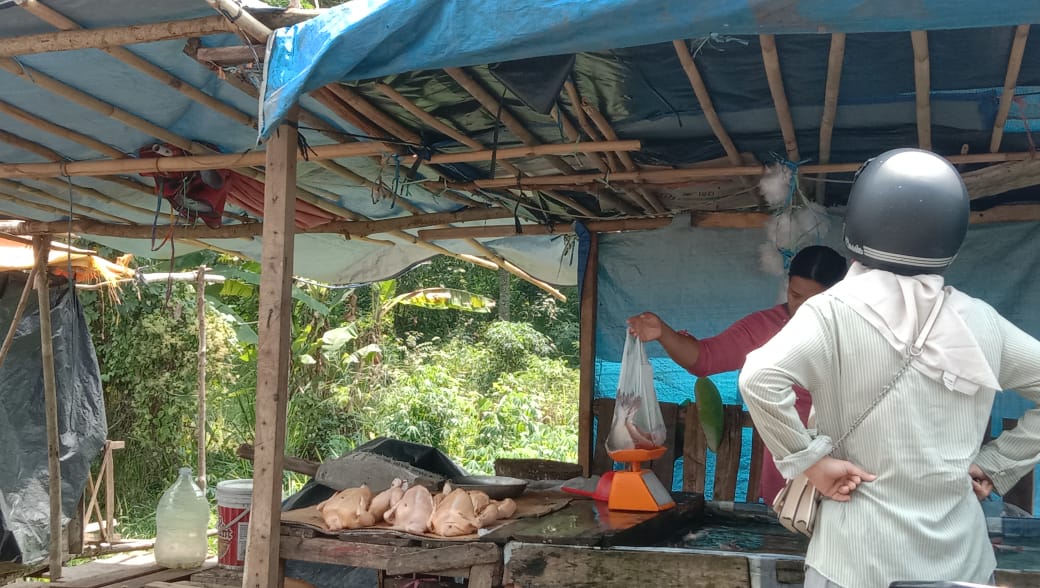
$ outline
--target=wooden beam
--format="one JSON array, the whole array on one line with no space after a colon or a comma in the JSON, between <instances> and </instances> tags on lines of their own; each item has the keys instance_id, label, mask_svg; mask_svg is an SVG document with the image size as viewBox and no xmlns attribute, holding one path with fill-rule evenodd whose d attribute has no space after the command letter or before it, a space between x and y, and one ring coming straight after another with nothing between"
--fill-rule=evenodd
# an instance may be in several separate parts
<instances>
[{"instance_id":1,"label":"wooden beam","mask_svg":"<svg viewBox=\"0 0 1040 588\"><path fill-rule=\"evenodd\" d=\"M286 455L283 459L283 466L286 471L291 471L303 474L312 477L316 477L320 463L296 457ZM253 444L243 443L238 446L236 451L236 455L241 458L251 461L255 458Z\"/></svg>"},{"instance_id":2,"label":"wooden beam","mask_svg":"<svg viewBox=\"0 0 1040 588\"><path fill-rule=\"evenodd\" d=\"M252 128L256 128L256 118L205 93L194 86L122 47L114 46L102 50L122 62L137 69L183 94L192 100L238 123ZM80 34L94 32L91 30L83 30L79 24L52 8L36 0L19 0L21 7L54 27L69 32L60 34ZM224 26L224 32L235 31L221 16L212 16L202 20L211 20ZM198 35L181 35L191 37Z\"/></svg>"},{"instance_id":3,"label":"wooden beam","mask_svg":"<svg viewBox=\"0 0 1040 588\"><path fill-rule=\"evenodd\" d=\"M305 229L296 229L296 233L320 233L339 234L358 237L457 222L512 218L513 212L502 208L467 208L454 211L402 216L379 220L351 221L335 221ZM154 230L151 225L116 224L85 220L75 220L70 223L66 221L46 222L0 221L0 232L7 232L14 235L28 235L70 231L77 234L131 238L149 238ZM176 226L160 225L154 229L158 235L172 231L172 238L217 239L252 237L264 234L263 225L268 222L265 216L265 223L255 223L226 225L215 229L204 225Z\"/></svg>"},{"instance_id":4,"label":"wooden beam","mask_svg":"<svg viewBox=\"0 0 1040 588\"><path fill-rule=\"evenodd\" d=\"M998 152L1001 143L1008 114L1013 100L1030 28L1030 24L1016 26L1015 35L1010 52L1003 89L991 137L990 152Z\"/></svg>"},{"instance_id":5,"label":"wooden beam","mask_svg":"<svg viewBox=\"0 0 1040 588\"><path fill-rule=\"evenodd\" d=\"M243 4L237 0L205 0L212 8L223 15L230 23L234 30L239 30L248 35L258 42L265 43L272 29L262 23L245 10Z\"/></svg>"},{"instance_id":6,"label":"wooden beam","mask_svg":"<svg viewBox=\"0 0 1040 588\"><path fill-rule=\"evenodd\" d=\"M83 176L135 173L154 173L250 167L264 164L265 151L250 151L243 153L158 157L126 158L114 160L97 160L54 163L0 163L0 178ZM302 159L319 160L363 156L385 152L389 148L381 143L368 142L364 143L337 144L310 147L305 154L298 151L295 157Z\"/></svg>"},{"instance_id":7,"label":"wooden beam","mask_svg":"<svg viewBox=\"0 0 1040 588\"><path fill-rule=\"evenodd\" d=\"M583 100L582 108L599 131L608 141L617 141L618 137L607 119L589 101ZM637 186L633 190L647 210L656 213L665 212L666 208L661 203L657 196ZM614 151L626 170L635 171L639 169L628 153L623 150Z\"/></svg>"},{"instance_id":8,"label":"wooden beam","mask_svg":"<svg viewBox=\"0 0 1040 588\"><path fill-rule=\"evenodd\" d=\"M931 151L932 146L931 135L930 86L930 62L927 31L912 31L911 36L914 58L915 97L918 138L919 148Z\"/></svg>"},{"instance_id":9,"label":"wooden beam","mask_svg":"<svg viewBox=\"0 0 1040 588\"><path fill-rule=\"evenodd\" d=\"M48 235L40 235L33 238L35 258L34 272L38 297L39 324L41 340L41 359L43 376L47 439L49 507L49 574L52 579L60 579L62 572L62 513L60 455L60 449L57 396L49 289L48 260L50 239Z\"/></svg>"},{"instance_id":10,"label":"wooden beam","mask_svg":"<svg viewBox=\"0 0 1040 588\"><path fill-rule=\"evenodd\" d=\"M698 69L685 40L674 40L673 45L682 67L690 83L700 107L712 131L721 144L731 165L742 165L742 160L740 154L721 121L715 109L709 92Z\"/></svg>"},{"instance_id":11,"label":"wooden beam","mask_svg":"<svg viewBox=\"0 0 1040 588\"><path fill-rule=\"evenodd\" d=\"M593 401L595 390L595 339L598 299L598 262L599 234L594 232L589 235L590 240L580 294L579 321L579 367L578 462L582 468L582 475L586 477L590 476L594 448L593 429Z\"/></svg>"},{"instance_id":12,"label":"wooden beam","mask_svg":"<svg viewBox=\"0 0 1040 588\"><path fill-rule=\"evenodd\" d=\"M1008 204L994 207L984 211L975 211L970 214L970 224L984 224L1010 222L1035 222L1040 221L1040 205L1034 204Z\"/></svg>"},{"instance_id":13,"label":"wooden beam","mask_svg":"<svg viewBox=\"0 0 1040 588\"><path fill-rule=\"evenodd\" d=\"M206 300L205 296L206 278L206 266L200 266L196 272L196 316L198 332L197 361L197 381L198 407L196 419L197 453L197 481L200 488L205 491L207 486L206 471L206 361L207 354L206 319Z\"/></svg>"},{"instance_id":14,"label":"wooden beam","mask_svg":"<svg viewBox=\"0 0 1040 588\"><path fill-rule=\"evenodd\" d=\"M823 110L820 128L818 163L825 164L830 162L832 135L836 117L845 49L846 38L845 33L833 33L831 37ZM822 174L817 177L816 196L817 201L822 203L825 199L826 183L826 174Z\"/></svg>"},{"instance_id":15,"label":"wooden beam","mask_svg":"<svg viewBox=\"0 0 1040 588\"><path fill-rule=\"evenodd\" d=\"M783 82L780 64L774 36L769 34L759 35L761 50L769 88L773 99L780 127L783 137L788 160L797 163L800 159L795 129Z\"/></svg>"},{"instance_id":16,"label":"wooden beam","mask_svg":"<svg viewBox=\"0 0 1040 588\"><path fill-rule=\"evenodd\" d=\"M431 240L441 240L479 238L494 238L536 236L574 233L574 225L564 225L524 224L518 233L514 224L476 227L456 227L423 229L417 232L419 236ZM764 226L770 217L767 213L736 211L734 212L699 212L691 215L691 226L717 228L756 228ZM673 217L653 217L628 219L584 221L585 228L591 232L611 232L645 230L651 230L667 226L673 222Z\"/></svg>"},{"instance_id":17,"label":"wooden beam","mask_svg":"<svg viewBox=\"0 0 1040 588\"><path fill-rule=\"evenodd\" d=\"M221 16L209 16L194 19L60 32L36 34L6 38L0 45L0 57L10 57L51 52L88 49L102 49L127 45L235 32Z\"/></svg>"},{"instance_id":18,"label":"wooden beam","mask_svg":"<svg viewBox=\"0 0 1040 588\"><path fill-rule=\"evenodd\" d=\"M292 305L291 282L293 269L297 137L295 109L278 128L268 142L266 166L267 180L265 187L265 218L262 249L257 367L255 452L250 536L245 565L248 574L243 577L243 588L281 588L283 563L279 556L280 519L289 364L291 360L291 313L286 310Z\"/></svg>"}]
</instances>

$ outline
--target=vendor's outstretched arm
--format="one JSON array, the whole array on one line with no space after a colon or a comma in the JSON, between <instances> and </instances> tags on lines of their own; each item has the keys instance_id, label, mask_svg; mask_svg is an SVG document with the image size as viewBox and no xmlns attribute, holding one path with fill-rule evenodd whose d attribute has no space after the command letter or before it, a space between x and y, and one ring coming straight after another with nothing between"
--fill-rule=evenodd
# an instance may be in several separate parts
<instances>
[{"instance_id":1,"label":"vendor's outstretched arm","mask_svg":"<svg viewBox=\"0 0 1040 588\"><path fill-rule=\"evenodd\" d=\"M650 312L644 312L628 318L629 331L643 342L658 341L672 360L688 371L692 370L699 357L701 345L699 341L691 335L677 332L655 314Z\"/></svg>"}]
</instances>

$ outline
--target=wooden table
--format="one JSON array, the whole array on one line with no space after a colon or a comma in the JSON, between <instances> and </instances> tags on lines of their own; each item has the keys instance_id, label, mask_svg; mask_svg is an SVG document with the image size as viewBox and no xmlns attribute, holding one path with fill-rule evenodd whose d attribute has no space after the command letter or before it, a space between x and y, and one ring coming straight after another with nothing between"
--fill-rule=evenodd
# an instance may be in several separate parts
<instances>
[{"instance_id":1,"label":"wooden table","mask_svg":"<svg viewBox=\"0 0 1040 588\"><path fill-rule=\"evenodd\" d=\"M679 500L675 508L659 513L628 513L607 511L605 504L585 499L576 499L561 510L539 517L523 518L504 525L478 539L462 542L419 539L392 532L347 532L334 536L321 535L309 528L283 523L280 541L281 559L380 569L380 587L389 585L391 576L420 574L444 577L466 577L471 588L489 588L502 585L503 567L503 547L511 541L576 546L648 545L660 541L677 530L688 526L703 514L704 503L701 495L686 495Z\"/></svg>"}]
</instances>

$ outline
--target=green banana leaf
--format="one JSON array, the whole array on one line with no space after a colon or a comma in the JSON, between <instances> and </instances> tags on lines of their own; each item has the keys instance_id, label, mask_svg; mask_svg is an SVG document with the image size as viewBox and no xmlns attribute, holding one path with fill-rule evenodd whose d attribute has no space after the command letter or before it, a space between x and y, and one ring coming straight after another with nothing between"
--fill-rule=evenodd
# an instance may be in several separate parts
<instances>
[{"instance_id":1,"label":"green banana leaf","mask_svg":"<svg viewBox=\"0 0 1040 588\"><path fill-rule=\"evenodd\" d=\"M717 452L723 437L724 420L723 405L721 396L715 384L708 377L699 377L695 384L695 397L699 420L706 439L707 445L713 452Z\"/></svg>"},{"instance_id":2,"label":"green banana leaf","mask_svg":"<svg viewBox=\"0 0 1040 588\"><path fill-rule=\"evenodd\" d=\"M439 287L433 287L414 291L400 295L387 302L384 306L384 313L397 304L408 305L431 309L444 310L457 310L478 313L490 313L496 302L489 298L462 290Z\"/></svg>"}]
</instances>

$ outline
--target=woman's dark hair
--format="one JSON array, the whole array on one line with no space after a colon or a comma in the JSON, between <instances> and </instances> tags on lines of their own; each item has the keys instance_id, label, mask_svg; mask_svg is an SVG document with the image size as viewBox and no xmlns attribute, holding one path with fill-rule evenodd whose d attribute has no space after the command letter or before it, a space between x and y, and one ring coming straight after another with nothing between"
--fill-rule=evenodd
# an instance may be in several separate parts
<instances>
[{"instance_id":1,"label":"woman's dark hair","mask_svg":"<svg viewBox=\"0 0 1040 588\"><path fill-rule=\"evenodd\" d=\"M845 275L847 267L845 258L832 248L824 246L810 246L803 249L792 259L789 270L789 277L799 277L812 280L828 288L842 279Z\"/></svg>"}]
</instances>

